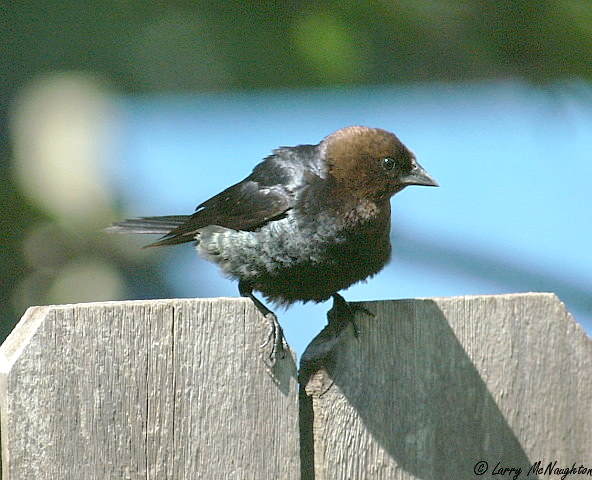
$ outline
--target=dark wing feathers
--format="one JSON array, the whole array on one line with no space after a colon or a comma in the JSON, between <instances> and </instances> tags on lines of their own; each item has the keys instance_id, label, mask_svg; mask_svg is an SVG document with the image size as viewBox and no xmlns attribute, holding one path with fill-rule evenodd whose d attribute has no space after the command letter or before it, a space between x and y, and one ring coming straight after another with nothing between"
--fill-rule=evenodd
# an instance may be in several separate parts
<instances>
[{"instance_id":1,"label":"dark wing feathers","mask_svg":"<svg viewBox=\"0 0 592 480\"><path fill-rule=\"evenodd\" d=\"M294 151L303 148L307 155L299 155L287 148L279 149L255 167L252 173L248 177L200 204L192 215L188 216L147 217L116 223L107 230L118 232L143 233L157 233L163 235L162 239L146 246L156 246L171 245L194 241L199 229L213 225L239 230L253 230L271 220L281 216L292 207L294 202L293 191L299 187L302 180L302 172L296 173L302 166L302 158L313 153L312 146L294 147Z\"/></svg>"},{"instance_id":2,"label":"dark wing feathers","mask_svg":"<svg viewBox=\"0 0 592 480\"><path fill-rule=\"evenodd\" d=\"M218 225L237 230L250 230L259 226L269 220L282 214L292 206L292 195L283 185L265 186L260 186L258 182L250 180L238 184L230 188L201 204L193 216L205 225Z\"/></svg>"},{"instance_id":3,"label":"dark wing feathers","mask_svg":"<svg viewBox=\"0 0 592 480\"><path fill-rule=\"evenodd\" d=\"M195 213L189 217L183 224L171 230L158 244L169 244L173 240L180 240L175 244L193 240L199 229L211 225L216 225L237 230L251 230L282 214L292 206L291 196L283 186L261 187L256 181L246 180L230 187L222 192L199 205Z\"/></svg>"}]
</instances>

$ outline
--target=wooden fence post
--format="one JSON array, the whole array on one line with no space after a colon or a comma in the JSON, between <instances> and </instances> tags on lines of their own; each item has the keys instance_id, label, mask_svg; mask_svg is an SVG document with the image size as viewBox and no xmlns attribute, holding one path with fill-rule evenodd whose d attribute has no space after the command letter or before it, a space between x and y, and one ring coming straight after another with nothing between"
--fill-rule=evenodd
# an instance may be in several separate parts
<instances>
[{"instance_id":1,"label":"wooden fence post","mask_svg":"<svg viewBox=\"0 0 592 480\"><path fill-rule=\"evenodd\" d=\"M4 480L45 479L352 479L561 478L542 471L555 461L555 468L592 467L592 343L553 294L508 295L370 302L364 304L376 317L358 316L359 338L347 327L334 340L321 335L311 343L303 359L330 346L318 372L311 375L298 399L295 365L290 356L280 361L272 376L265 370L258 347L266 337L267 325L248 299L207 299L118 302L31 308L0 349L0 411ZM499 473L504 468L522 469L519 475Z\"/></svg>"},{"instance_id":2,"label":"wooden fence post","mask_svg":"<svg viewBox=\"0 0 592 480\"><path fill-rule=\"evenodd\" d=\"M393 479L560 478L561 474L544 473L548 464L556 461L555 468L577 467L592 468L592 342L566 311L562 303L553 294L516 294L435 299L370 302L363 304L377 316L359 318L360 338L345 333L326 360L324 368L308 380L307 391L313 399L309 409L311 433L303 435L311 440L303 445L303 456L315 458L309 476L318 479ZM504 467L522 469L519 475L501 471ZM567 478L585 478L574 474Z\"/></svg>"},{"instance_id":3,"label":"wooden fence post","mask_svg":"<svg viewBox=\"0 0 592 480\"><path fill-rule=\"evenodd\" d=\"M0 349L0 396L4 480L83 479L219 479L299 478L298 395L294 360L289 355L276 366L274 378L266 372L258 346L266 339L267 324L248 299L194 299L100 303L31 308Z\"/></svg>"}]
</instances>

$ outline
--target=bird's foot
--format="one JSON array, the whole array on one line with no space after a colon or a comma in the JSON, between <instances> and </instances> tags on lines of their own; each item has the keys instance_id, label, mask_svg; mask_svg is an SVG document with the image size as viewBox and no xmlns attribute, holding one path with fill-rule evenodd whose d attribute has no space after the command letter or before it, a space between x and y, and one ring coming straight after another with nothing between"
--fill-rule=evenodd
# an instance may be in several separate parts
<instances>
[{"instance_id":1,"label":"bird's foot","mask_svg":"<svg viewBox=\"0 0 592 480\"><path fill-rule=\"evenodd\" d=\"M271 345L269 353L264 356L264 362L271 371L275 365L278 358L281 359L285 358L288 346L283 333L283 330L278 321L276 316L273 312L269 311L264 314L269 323L269 329L266 341L260 345L260 349L266 349Z\"/></svg>"},{"instance_id":2,"label":"bird's foot","mask_svg":"<svg viewBox=\"0 0 592 480\"><path fill-rule=\"evenodd\" d=\"M271 372L275 366L278 358L282 359L286 357L286 352L289 348L286 341L281 327L275 314L253 295L252 290L252 286L239 280L239 291L241 296L250 298L259 312L266 318L269 324L269 329L267 339L259 348L264 349L271 345L269 354L265 355L263 360L269 371Z\"/></svg>"},{"instance_id":3,"label":"bird's foot","mask_svg":"<svg viewBox=\"0 0 592 480\"><path fill-rule=\"evenodd\" d=\"M358 304L354 304L347 302L340 294L333 294L333 305L327 314L328 321L330 326L337 331L342 330L349 323L351 323L355 337L359 337L359 329L355 321L355 317L356 313L362 313L374 318L374 314L364 307Z\"/></svg>"},{"instance_id":4,"label":"bird's foot","mask_svg":"<svg viewBox=\"0 0 592 480\"><path fill-rule=\"evenodd\" d=\"M322 386L317 386L312 389L324 393L329 389L333 382L330 378L333 365L333 355L337 346L341 342L346 328L351 324L355 337L359 337L359 330L355 322L355 317L358 312L373 317L373 313L361 305L349 303L339 294L333 294L333 307L327 312L328 323L324 329L319 333L307 347L301 358L299 380L301 384L307 385L311 377L324 370L320 382Z\"/></svg>"}]
</instances>

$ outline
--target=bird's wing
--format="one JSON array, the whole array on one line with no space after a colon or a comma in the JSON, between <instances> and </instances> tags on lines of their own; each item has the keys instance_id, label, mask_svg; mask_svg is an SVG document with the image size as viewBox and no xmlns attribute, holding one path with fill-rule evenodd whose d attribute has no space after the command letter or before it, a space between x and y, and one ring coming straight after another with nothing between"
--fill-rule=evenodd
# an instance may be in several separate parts
<instances>
[{"instance_id":1,"label":"bird's wing","mask_svg":"<svg viewBox=\"0 0 592 480\"><path fill-rule=\"evenodd\" d=\"M257 181L247 179L227 189L199 205L191 218L196 228L200 228L207 225L217 225L238 230L251 230L285 213L293 205L293 196L284 185L261 186Z\"/></svg>"},{"instance_id":2,"label":"bird's wing","mask_svg":"<svg viewBox=\"0 0 592 480\"><path fill-rule=\"evenodd\" d=\"M199 229L211 225L215 225L238 230L252 230L284 214L293 205L293 195L282 185L262 186L256 181L247 179L230 187L199 205L193 215L189 216L184 223L173 229L160 240L149 245L154 246L170 245L193 241Z\"/></svg>"},{"instance_id":3,"label":"bird's wing","mask_svg":"<svg viewBox=\"0 0 592 480\"><path fill-rule=\"evenodd\" d=\"M273 154L256 166L248 177L198 205L194 214L190 216L180 225L173 229L160 240L148 246L169 245L193 241L199 229L212 225L220 226L237 230L253 230L283 215L294 206L296 193L307 182L305 174L312 167L315 160L316 146L310 145L302 145L297 147L285 147L274 150Z\"/></svg>"}]
</instances>

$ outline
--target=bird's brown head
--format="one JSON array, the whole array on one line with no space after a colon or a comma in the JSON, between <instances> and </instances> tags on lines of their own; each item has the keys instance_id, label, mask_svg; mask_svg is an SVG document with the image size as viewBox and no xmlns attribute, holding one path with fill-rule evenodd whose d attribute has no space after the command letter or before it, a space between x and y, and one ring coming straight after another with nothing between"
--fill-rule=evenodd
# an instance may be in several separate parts
<instances>
[{"instance_id":1,"label":"bird's brown head","mask_svg":"<svg viewBox=\"0 0 592 480\"><path fill-rule=\"evenodd\" d=\"M381 129L358 126L353 126L338 130L324 139L321 144L329 174L335 181L337 188L342 188L358 198L377 200L387 199L391 196L409 185L438 186L437 182L417 163L415 157L394 134Z\"/></svg>"}]
</instances>

